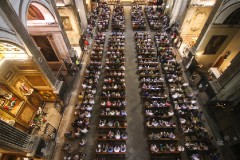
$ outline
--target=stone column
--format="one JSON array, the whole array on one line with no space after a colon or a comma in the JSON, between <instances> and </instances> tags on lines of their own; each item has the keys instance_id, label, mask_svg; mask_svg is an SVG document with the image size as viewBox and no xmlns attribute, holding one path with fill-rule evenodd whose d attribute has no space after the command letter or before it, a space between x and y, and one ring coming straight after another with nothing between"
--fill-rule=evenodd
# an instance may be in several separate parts
<instances>
[{"instance_id":1,"label":"stone column","mask_svg":"<svg viewBox=\"0 0 240 160\"><path fill-rule=\"evenodd\" d=\"M184 12L186 13L188 10L187 5L191 4L190 3L190 0L180 0L182 1L176 0L174 6L174 7L172 11L172 15L170 23L171 24L175 22L180 22L181 24L181 22L184 18L185 15Z\"/></svg>"},{"instance_id":2,"label":"stone column","mask_svg":"<svg viewBox=\"0 0 240 160\"><path fill-rule=\"evenodd\" d=\"M169 14L172 12L173 6L173 0L167 0L166 2L165 0L164 7L164 14L165 14L169 16L171 16Z\"/></svg>"},{"instance_id":3,"label":"stone column","mask_svg":"<svg viewBox=\"0 0 240 160\"><path fill-rule=\"evenodd\" d=\"M68 51L69 54L69 56L72 49L71 45L68 38L65 30L64 29L61 18L57 10L57 6L56 5L55 0L51 0L51 4L53 5L51 5L54 10L55 16L57 19L59 26L60 26L62 35ZM68 62L72 62L71 59L68 58L66 61Z\"/></svg>"},{"instance_id":4,"label":"stone column","mask_svg":"<svg viewBox=\"0 0 240 160\"><path fill-rule=\"evenodd\" d=\"M52 87L55 89L55 84L57 80L55 76L47 63L47 62L42 54L35 44L32 38L27 31L25 27L17 14L14 9L11 5L7 0L1 0L0 3L0 7L7 17L15 31L21 39L28 50L32 55L33 57L33 59L39 67L39 68L42 72L42 73L46 78L51 86Z\"/></svg>"},{"instance_id":5,"label":"stone column","mask_svg":"<svg viewBox=\"0 0 240 160\"><path fill-rule=\"evenodd\" d=\"M178 0L176 0L174 4L173 10L172 11L170 23L171 24L175 22L178 14L179 13L182 1Z\"/></svg>"},{"instance_id":6,"label":"stone column","mask_svg":"<svg viewBox=\"0 0 240 160\"><path fill-rule=\"evenodd\" d=\"M75 0L75 2L77 9L79 15L81 20L81 26L83 33L86 29L88 24L87 23L87 11L85 6L87 5L85 4L84 0Z\"/></svg>"}]
</instances>

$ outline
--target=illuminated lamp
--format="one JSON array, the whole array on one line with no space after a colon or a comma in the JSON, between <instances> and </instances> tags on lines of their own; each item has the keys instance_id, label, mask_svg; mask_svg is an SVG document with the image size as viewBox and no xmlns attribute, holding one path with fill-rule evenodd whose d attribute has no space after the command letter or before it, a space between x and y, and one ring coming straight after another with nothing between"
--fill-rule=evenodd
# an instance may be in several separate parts
<instances>
[{"instance_id":1,"label":"illuminated lamp","mask_svg":"<svg viewBox=\"0 0 240 160\"><path fill-rule=\"evenodd\" d=\"M4 54L4 58L7 59L20 59L18 60L24 59L22 60L27 59L28 59L28 55L26 54Z\"/></svg>"}]
</instances>

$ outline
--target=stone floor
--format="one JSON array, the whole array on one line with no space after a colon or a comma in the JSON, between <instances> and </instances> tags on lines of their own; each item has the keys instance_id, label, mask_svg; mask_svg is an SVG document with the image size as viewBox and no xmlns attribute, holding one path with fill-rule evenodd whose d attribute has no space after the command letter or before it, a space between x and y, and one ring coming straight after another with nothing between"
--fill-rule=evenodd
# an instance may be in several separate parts
<instances>
[{"instance_id":1,"label":"stone floor","mask_svg":"<svg viewBox=\"0 0 240 160\"><path fill-rule=\"evenodd\" d=\"M127 159L130 160L144 160L149 159L149 153L147 149L146 133L145 132L144 125L145 127L144 119L140 97L139 93L140 91L138 77L137 73L136 75L137 70L136 55L135 46L134 33L131 26L130 7L131 6L125 6L124 11L125 11L126 27L126 31L124 32L126 41L125 53L126 59L125 67L126 69L125 73L126 85L126 91L127 97L126 95L127 105L126 109L127 113L127 121L128 125L127 130L128 135L127 146L128 151L127 154Z\"/></svg>"},{"instance_id":2,"label":"stone floor","mask_svg":"<svg viewBox=\"0 0 240 160\"><path fill-rule=\"evenodd\" d=\"M139 93L140 89L138 87L139 85L137 71L136 55L135 50L135 43L133 38L134 34L131 25L130 10L130 6L125 6L126 30L124 33L126 40L125 52L126 60L125 66L126 70L125 74L126 84L126 95L127 105L126 109L127 113L127 121L128 125L127 130L128 135L127 146L127 160L146 160L150 159L148 150L147 145L143 112ZM85 54L84 59L82 70L77 73L76 78L71 91L68 105L65 110L59 129L57 136L57 143L54 154L52 158L54 160L62 160L65 154L61 149L62 145L66 142L71 143L74 149L71 154L76 154L80 152L83 152L87 154L87 160L93 160L96 144L96 140L99 110L100 98L99 96L101 92L103 76L100 76L98 87L99 88L95 98L95 105L93 110L91 119L90 124L91 128L87 136L88 142L85 148L79 148L77 142L73 140L69 140L65 139L64 134L66 131L71 130L71 124L74 120L75 103L77 104L78 95L81 90L81 84L83 80L84 76L83 76L86 65L89 58L89 54ZM216 125L208 114L204 108L203 111L205 115L206 124L212 129L213 136L217 138L219 135L218 129ZM200 100L200 106L202 101L208 98L202 93L198 95L198 100ZM111 28L106 34L106 41L111 30ZM154 32L150 32L153 39ZM150 31L148 26L146 31ZM179 61L181 61L181 57L178 57ZM193 88L194 92L197 89ZM104 59L102 63L104 65ZM186 80L188 79L186 74Z\"/></svg>"}]
</instances>

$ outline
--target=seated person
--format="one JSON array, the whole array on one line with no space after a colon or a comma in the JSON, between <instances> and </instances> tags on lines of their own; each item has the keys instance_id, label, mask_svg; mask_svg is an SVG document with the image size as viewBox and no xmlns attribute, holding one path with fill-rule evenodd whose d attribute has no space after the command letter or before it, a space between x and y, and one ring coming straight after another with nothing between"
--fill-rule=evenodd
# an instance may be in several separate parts
<instances>
[{"instance_id":1,"label":"seated person","mask_svg":"<svg viewBox=\"0 0 240 160\"><path fill-rule=\"evenodd\" d=\"M102 148L101 144L98 144L96 150L96 152L102 152Z\"/></svg>"},{"instance_id":2,"label":"seated person","mask_svg":"<svg viewBox=\"0 0 240 160\"><path fill-rule=\"evenodd\" d=\"M108 148L107 152L108 151L110 153L111 153L115 150L114 149L112 145L109 145Z\"/></svg>"},{"instance_id":3,"label":"seated person","mask_svg":"<svg viewBox=\"0 0 240 160\"><path fill-rule=\"evenodd\" d=\"M100 120L99 122L99 126L102 127L106 125L106 120Z\"/></svg>"},{"instance_id":4,"label":"seated person","mask_svg":"<svg viewBox=\"0 0 240 160\"><path fill-rule=\"evenodd\" d=\"M121 148L120 146L121 150L120 148L121 152L126 152L126 144L121 144Z\"/></svg>"},{"instance_id":5,"label":"seated person","mask_svg":"<svg viewBox=\"0 0 240 160\"><path fill-rule=\"evenodd\" d=\"M150 150L153 152L159 152L159 150L156 144L151 144Z\"/></svg>"},{"instance_id":6,"label":"seated person","mask_svg":"<svg viewBox=\"0 0 240 160\"><path fill-rule=\"evenodd\" d=\"M111 139L114 137L114 133L111 131L109 131L107 136L110 140Z\"/></svg>"},{"instance_id":7,"label":"seated person","mask_svg":"<svg viewBox=\"0 0 240 160\"><path fill-rule=\"evenodd\" d=\"M111 101L108 100L106 105L109 107L112 105Z\"/></svg>"},{"instance_id":8,"label":"seated person","mask_svg":"<svg viewBox=\"0 0 240 160\"><path fill-rule=\"evenodd\" d=\"M121 110L121 115L126 116L127 114L125 110Z\"/></svg>"},{"instance_id":9,"label":"seated person","mask_svg":"<svg viewBox=\"0 0 240 160\"><path fill-rule=\"evenodd\" d=\"M115 135L115 137L116 139L120 139L121 135L120 137L120 132L119 129Z\"/></svg>"},{"instance_id":10,"label":"seated person","mask_svg":"<svg viewBox=\"0 0 240 160\"><path fill-rule=\"evenodd\" d=\"M91 113L89 111L85 111L84 115L85 113L85 117L90 118L91 117Z\"/></svg>"},{"instance_id":11,"label":"seated person","mask_svg":"<svg viewBox=\"0 0 240 160\"><path fill-rule=\"evenodd\" d=\"M107 126L112 127L114 124L112 120L109 120L107 124Z\"/></svg>"},{"instance_id":12,"label":"seated person","mask_svg":"<svg viewBox=\"0 0 240 160\"><path fill-rule=\"evenodd\" d=\"M82 139L79 143L80 146L84 146L87 142L87 139Z\"/></svg>"},{"instance_id":13,"label":"seated person","mask_svg":"<svg viewBox=\"0 0 240 160\"><path fill-rule=\"evenodd\" d=\"M86 108L87 111L92 111L93 106L91 105L87 105Z\"/></svg>"},{"instance_id":14,"label":"seated person","mask_svg":"<svg viewBox=\"0 0 240 160\"><path fill-rule=\"evenodd\" d=\"M88 130L86 126L84 127L82 127L81 132L81 133L85 134L88 133Z\"/></svg>"},{"instance_id":15,"label":"seated person","mask_svg":"<svg viewBox=\"0 0 240 160\"><path fill-rule=\"evenodd\" d=\"M173 116L174 114L173 110L169 110L168 112L168 116Z\"/></svg>"},{"instance_id":16,"label":"seated person","mask_svg":"<svg viewBox=\"0 0 240 160\"><path fill-rule=\"evenodd\" d=\"M120 146L116 145L114 148L114 152L118 153L118 151L119 153L121 149Z\"/></svg>"},{"instance_id":17,"label":"seated person","mask_svg":"<svg viewBox=\"0 0 240 160\"><path fill-rule=\"evenodd\" d=\"M105 106L106 104L105 100L104 102L103 100L101 103L101 106Z\"/></svg>"},{"instance_id":18,"label":"seated person","mask_svg":"<svg viewBox=\"0 0 240 160\"><path fill-rule=\"evenodd\" d=\"M120 125L119 121L115 121L114 124L115 127L119 127Z\"/></svg>"}]
</instances>

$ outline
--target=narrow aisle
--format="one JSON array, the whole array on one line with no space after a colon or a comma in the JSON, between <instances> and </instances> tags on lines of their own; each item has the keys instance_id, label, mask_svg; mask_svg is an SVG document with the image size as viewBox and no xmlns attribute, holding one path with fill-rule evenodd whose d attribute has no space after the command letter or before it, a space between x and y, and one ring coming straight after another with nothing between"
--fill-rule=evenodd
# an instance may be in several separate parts
<instances>
[{"instance_id":1,"label":"narrow aisle","mask_svg":"<svg viewBox=\"0 0 240 160\"><path fill-rule=\"evenodd\" d=\"M77 149L79 147L70 140L67 140L64 136L64 134L68 131L72 129L71 122L73 122L75 118L76 117L72 116L74 114L75 110L76 99L78 98L79 92L81 92L81 85L84 79L84 76L86 67L86 63L84 63L80 72L77 73L75 80L73 84L73 88L71 92L71 95L68 106L65 109L62 119L60 123L59 129L57 134L55 152L54 150L53 157L51 158L58 160L63 159L63 157L67 154L61 150L64 143L69 143ZM89 55L87 54L83 57L86 62L89 60Z\"/></svg>"},{"instance_id":2,"label":"narrow aisle","mask_svg":"<svg viewBox=\"0 0 240 160\"><path fill-rule=\"evenodd\" d=\"M125 33L126 45L125 49L126 61L125 65L126 69L126 77L125 75L126 83L126 91L127 97L126 95L127 105L126 109L127 113L127 121L128 125L127 130L128 135L127 146L127 159L130 160L148 160L149 158L149 151L147 150L147 146L146 135L144 125L144 117L143 117L141 101L139 93L140 91L139 86L138 75L136 74L137 70L135 43L134 38L134 33L132 29L132 26L130 14L131 7L129 6L125 6L124 8L125 12L126 24L126 29Z\"/></svg>"}]
</instances>

